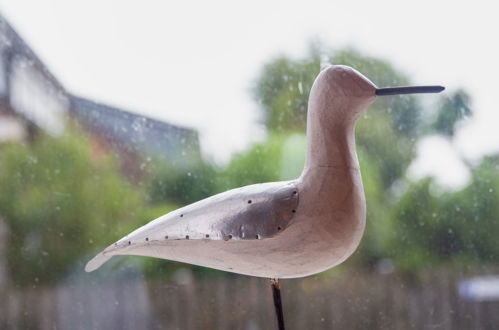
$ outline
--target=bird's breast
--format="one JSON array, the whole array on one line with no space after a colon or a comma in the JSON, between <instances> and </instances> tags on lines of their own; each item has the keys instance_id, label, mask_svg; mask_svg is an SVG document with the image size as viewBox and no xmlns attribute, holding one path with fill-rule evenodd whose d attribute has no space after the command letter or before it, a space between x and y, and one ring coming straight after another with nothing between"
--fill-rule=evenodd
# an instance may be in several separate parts
<instances>
[{"instance_id":1,"label":"bird's breast","mask_svg":"<svg viewBox=\"0 0 499 330\"><path fill-rule=\"evenodd\" d=\"M297 186L300 193L300 203L296 217L292 221L306 223L310 228L309 234L320 246L314 245L314 251L310 251L310 255L322 255L321 259L326 269L331 267L343 261L355 251L359 244L365 228L366 205L360 172L358 168L333 167L306 168Z\"/></svg>"}]
</instances>

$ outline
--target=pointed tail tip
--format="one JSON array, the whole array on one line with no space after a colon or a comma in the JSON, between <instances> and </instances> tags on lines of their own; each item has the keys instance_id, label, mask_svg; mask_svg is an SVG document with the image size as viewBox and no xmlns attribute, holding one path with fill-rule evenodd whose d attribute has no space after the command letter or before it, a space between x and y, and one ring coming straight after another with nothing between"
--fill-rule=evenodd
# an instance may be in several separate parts
<instances>
[{"instance_id":1,"label":"pointed tail tip","mask_svg":"<svg viewBox=\"0 0 499 330\"><path fill-rule=\"evenodd\" d=\"M104 255L102 252L98 254L86 264L85 269L86 272L91 272L99 268L100 267L112 257L113 256L110 256Z\"/></svg>"}]
</instances>

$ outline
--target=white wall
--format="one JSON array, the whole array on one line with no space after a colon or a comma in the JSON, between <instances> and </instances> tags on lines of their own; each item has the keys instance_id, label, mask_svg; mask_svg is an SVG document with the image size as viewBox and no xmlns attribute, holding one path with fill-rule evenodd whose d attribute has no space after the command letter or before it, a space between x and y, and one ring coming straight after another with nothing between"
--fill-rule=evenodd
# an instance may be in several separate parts
<instances>
[{"instance_id":1,"label":"white wall","mask_svg":"<svg viewBox=\"0 0 499 330\"><path fill-rule=\"evenodd\" d=\"M60 91L33 66L34 65L23 58L15 58L12 64L11 85L10 98L12 107L18 112L22 114L35 123L44 130L53 135L59 135L64 129L64 116L68 109L68 100Z\"/></svg>"}]
</instances>

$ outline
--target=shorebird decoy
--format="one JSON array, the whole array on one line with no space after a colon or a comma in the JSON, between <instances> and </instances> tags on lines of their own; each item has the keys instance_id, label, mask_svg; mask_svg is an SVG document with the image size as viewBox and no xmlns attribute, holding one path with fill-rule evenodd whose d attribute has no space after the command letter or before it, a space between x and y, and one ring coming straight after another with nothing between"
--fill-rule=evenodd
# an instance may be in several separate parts
<instances>
[{"instance_id":1,"label":"shorebird decoy","mask_svg":"<svg viewBox=\"0 0 499 330\"><path fill-rule=\"evenodd\" d=\"M210 197L167 214L152 221L109 246L86 265L87 272L95 270L114 255L137 255L155 257L209 267L230 272L274 279L303 277L324 271L341 263L353 253L359 244L365 228L366 206L358 159L356 155L354 130L356 121L366 108L380 95L441 92L444 88L440 86L430 86L379 88L359 72L347 66L331 66L320 72L311 89L307 117L307 155L304 169L300 177L291 181L257 184L235 189Z\"/></svg>"}]
</instances>

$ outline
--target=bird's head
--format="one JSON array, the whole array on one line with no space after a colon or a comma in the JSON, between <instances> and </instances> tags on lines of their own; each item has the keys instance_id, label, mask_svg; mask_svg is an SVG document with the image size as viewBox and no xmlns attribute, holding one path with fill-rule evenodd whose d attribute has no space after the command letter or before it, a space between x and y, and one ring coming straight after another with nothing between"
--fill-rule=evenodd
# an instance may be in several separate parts
<instances>
[{"instance_id":1,"label":"bird's head","mask_svg":"<svg viewBox=\"0 0 499 330\"><path fill-rule=\"evenodd\" d=\"M440 86L421 86L399 87L379 88L365 76L356 70L350 67L342 65L332 65L321 71L317 77L313 85L311 90L309 103L310 107L329 112L333 111L337 119L350 119L355 120L376 98L376 96L405 94L424 93L437 93L445 89Z\"/></svg>"},{"instance_id":2,"label":"bird's head","mask_svg":"<svg viewBox=\"0 0 499 330\"><path fill-rule=\"evenodd\" d=\"M313 89L318 88L324 92L331 96L343 98L370 98L374 96L377 88L375 84L370 81L369 79L353 68L343 65L333 65L322 70L316 79Z\"/></svg>"}]
</instances>

